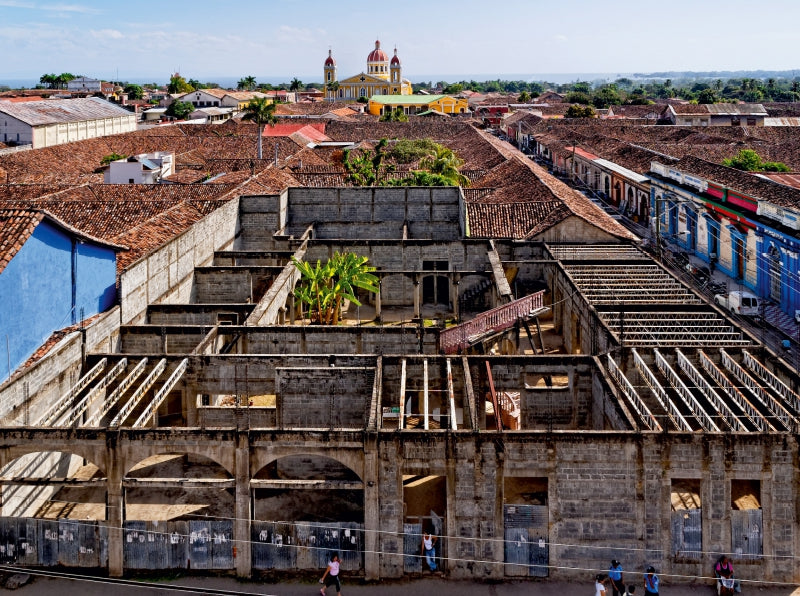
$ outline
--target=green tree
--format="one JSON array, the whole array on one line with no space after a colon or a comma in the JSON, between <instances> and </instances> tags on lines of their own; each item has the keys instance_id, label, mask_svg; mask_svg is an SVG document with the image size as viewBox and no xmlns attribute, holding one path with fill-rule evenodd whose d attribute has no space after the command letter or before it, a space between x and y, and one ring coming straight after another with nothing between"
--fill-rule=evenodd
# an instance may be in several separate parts
<instances>
[{"instance_id":1,"label":"green tree","mask_svg":"<svg viewBox=\"0 0 800 596\"><path fill-rule=\"evenodd\" d=\"M51 73L49 74L45 74L41 76L39 80L41 84L47 85L47 87L51 89L55 88L57 81L57 75Z\"/></svg>"},{"instance_id":2,"label":"green tree","mask_svg":"<svg viewBox=\"0 0 800 596\"><path fill-rule=\"evenodd\" d=\"M301 89L302 87L302 81L295 77L295 79L294 77L290 83L289 91L297 91Z\"/></svg>"},{"instance_id":3,"label":"green tree","mask_svg":"<svg viewBox=\"0 0 800 596\"><path fill-rule=\"evenodd\" d=\"M715 104L718 100L717 95L715 91L711 89L704 89L699 92L697 99L698 104Z\"/></svg>"},{"instance_id":4,"label":"green tree","mask_svg":"<svg viewBox=\"0 0 800 596\"><path fill-rule=\"evenodd\" d=\"M394 109L384 112L379 119L379 121L386 122L408 122L409 118L405 113L402 107L399 106Z\"/></svg>"},{"instance_id":5,"label":"green tree","mask_svg":"<svg viewBox=\"0 0 800 596\"><path fill-rule=\"evenodd\" d=\"M356 295L358 289L373 293L378 291L378 278L373 273L376 269L368 264L368 258L351 253L336 253L324 265L318 260L315 266L292 257L292 261L302 277L295 290L295 296L309 308L309 316L312 322L327 325L337 325L341 317L341 309L344 301L348 300L357 306L362 306Z\"/></svg>"},{"instance_id":6,"label":"green tree","mask_svg":"<svg viewBox=\"0 0 800 596\"><path fill-rule=\"evenodd\" d=\"M764 162L758 153L751 149L742 149L735 157L722 160L722 165L746 171L765 171L786 172L790 171L789 167L785 164L781 162Z\"/></svg>"},{"instance_id":7,"label":"green tree","mask_svg":"<svg viewBox=\"0 0 800 596\"><path fill-rule=\"evenodd\" d=\"M253 76L246 76L239 80L237 84L237 89L250 91L256 88L257 86L256 78Z\"/></svg>"},{"instance_id":8,"label":"green tree","mask_svg":"<svg viewBox=\"0 0 800 596\"><path fill-rule=\"evenodd\" d=\"M578 91L574 91L565 95L564 99L565 103L589 105L592 103L592 99L590 95L584 92Z\"/></svg>"},{"instance_id":9,"label":"green tree","mask_svg":"<svg viewBox=\"0 0 800 596\"><path fill-rule=\"evenodd\" d=\"M469 180L459 172L459 168L463 166L464 162L450 149L440 145L430 154L420 161L420 167L428 170L432 173L440 176L451 181L456 185L465 186L469 186Z\"/></svg>"},{"instance_id":10,"label":"green tree","mask_svg":"<svg viewBox=\"0 0 800 596\"><path fill-rule=\"evenodd\" d=\"M570 106L565 114L565 118L594 118L596 114L595 110L590 106L583 106L576 104Z\"/></svg>"},{"instance_id":11,"label":"green tree","mask_svg":"<svg viewBox=\"0 0 800 596\"><path fill-rule=\"evenodd\" d=\"M196 109L194 107L190 102L174 101L166 108L165 114L180 120L185 118Z\"/></svg>"},{"instance_id":12,"label":"green tree","mask_svg":"<svg viewBox=\"0 0 800 596\"><path fill-rule=\"evenodd\" d=\"M277 122L277 118L275 115L276 104L272 102L269 98L261 97L252 99L244 109L242 119L256 123L257 127L257 156L260 161L263 157L262 144L263 131L266 125L274 126Z\"/></svg>"},{"instance_id":13,"label":"green tree","mask_svg":"<svg viewBox=\"0 0 800 596\"><path fill-rule=\"evenodd\" d=\"M592 100L594 106L599 109L603 109L607 108L611 105L620 105L622 102L621 98L615 85L611 84L603 87L596 91Z\"/></svg>"},{"instance_id":14,"label":"green tree","mask_svg":"<svg viewBox=\"0 0 800 596\"><path fill-rule=\"evenodd\" d=\"M113 151L112 153L104 156L101 160L101 165L105 166L114 161L126 158L128 156L119 154Z\"/></svg>"},{"instance_id":15,"label":"green tree","mask_svg":"<svg viewBox=\"0 0 800 596\"><path fill-rule=\"evenodd\" d=\"M130 99L139 100L143 99L144 92L142 87L138 85L134 84L130 84L124 87L124 91Z\"/></svg>"},{"instance_id":16,"label":"green tree","mask_svg":"<svg viewBox=\"0 0 800 596\"><path fill-rule=\"evenodd\" d=\"M449 84L443 89L443 93L451 95L456 95L462 92L464 87L461 83L456 83L454 84Z\"/></svg>"},{"instance_id":17,"label":"green tree","mask_svg":"<svg viewBox=\"0 0 800 596\"><path fill-rule=\"evenodd\" d=\"M328 83L327 83L326 87L330 92L331 96L335 98L338 91L340 87L340 83L337 81L332 81Z\"/></svg>"},{"instance_id":18,"label":"green tree","mask_svg":"<svg viewBox=\"0 0 800 596\"><path fill-rule=\"evenodd\" d=\"M526 91L522 91L516 100L520 103L529 103L531 100L531 95Z\"/></svg>"},{"instance_id":19,"label":"green tree","mask_svg":"<svg viewBox=\"0 0 800 596\"><path fill-rule=\"evenodd\" d=\"M171 76L167 86L167 90L169 94L187 93L195 90L195 88L188 84L185 78L176 73Z\"/></svg>"}]
</instances>

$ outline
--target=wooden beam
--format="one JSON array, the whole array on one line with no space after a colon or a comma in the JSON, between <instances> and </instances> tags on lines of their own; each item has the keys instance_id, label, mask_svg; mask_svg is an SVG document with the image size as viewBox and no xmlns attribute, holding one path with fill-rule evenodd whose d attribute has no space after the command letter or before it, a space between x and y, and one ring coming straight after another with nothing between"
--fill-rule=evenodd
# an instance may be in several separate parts
<instances>
[{"instance_id":1,"label":"wooden beam","mask_svg":"<svg viewBox=\"0 0 800 596\"><path fill-rule=\"evenodd\" d=\"M450 426L451 430L457 430L457 418L456 413L454 391L452 375L451 360L446 358L447 376L447 388L449 399L450 421Z\"/></svg>"},{"instance_id":2,"label":"wooden beam","mask_svg":"<svg viewBox=\"0 0 800 596\"><path fill-rule=\"evenodd\" d=\"M404 422L406 389L406 376L407 364L406 359L401 359L400 393L398 425L398 430L402 430L404 426Z\"/></svg>"},{"instance_id":3,"label":"wooden beam","mask_svg":"<svg viewBox=\"0 0 800 596\"><path fill-rule=\"evenodd\" d=\"M423 426L424 430L429 430L429 398L428 375L428 360L424 358L423 363Z\"/></svg>"},{"instance_id":4,"label":"wooden beam","mask_svg":"<svg viewBox=\"0 0 800 596\"><path fill-rule=\"evenodd\" d=\"M291 480L269 479L255 479L250 481L251 488L266 489L279 489L332 490L363 490L364 486L362 481L313 480Z\"/></svg>"}]
</instances>

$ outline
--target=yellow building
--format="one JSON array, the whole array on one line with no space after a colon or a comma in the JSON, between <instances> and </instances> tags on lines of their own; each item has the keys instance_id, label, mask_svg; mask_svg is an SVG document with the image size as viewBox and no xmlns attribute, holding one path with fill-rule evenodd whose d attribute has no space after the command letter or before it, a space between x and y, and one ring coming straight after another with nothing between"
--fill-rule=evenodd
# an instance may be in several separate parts
<instances>
[{"instance_id":1,"label":"yellow building","mask_svg":"<svg viewBox=\"0 0 800 596\"><path fill-rule=\"evenodd\" d=\"M377 95L409 95L413 92L410 81L402 78L402 70L401 63L395 47L394 56L390 59L381 48L379 39L375 44L375 48L368 54L366 71L342 80L337 80L336 65L331 49L324 65L325 96L328 101L355 99L362 97L368 98Z\"/></svg>"},{"instance_id":2,"label":"yellow building","mask_svg":"<svg viewBox=\"0 0 800 596\"><path fill-rule=\"evenodd\" d=\"M462 114L468 111L468 100L445 95L374 95L369 100L368 109L371 114L379 116L398 108L402 108L405 114L409 115L436 112L443 114Z\"/></svg>"}]
</instances>

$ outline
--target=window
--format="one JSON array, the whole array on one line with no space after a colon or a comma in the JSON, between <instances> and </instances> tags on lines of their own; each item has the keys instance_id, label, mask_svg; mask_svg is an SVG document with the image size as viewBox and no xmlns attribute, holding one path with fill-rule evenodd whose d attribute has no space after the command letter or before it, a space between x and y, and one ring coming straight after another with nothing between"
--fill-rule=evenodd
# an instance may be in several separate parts
<instances>
[{"instance_id":1,"label":"window","mask_svg":"<svg viewBox=\"0 0 800 596\"><path fill-rule=\"evenodd\" d=\"M747 117L747 126L756 126L756 118Z\"/></svg>"},{"instance_id":2,"label":"window","mask_svg":"<svg viewBox=\"0 0 800 596\"><path fill-rule=\"evenodd\" d=\"M132 178L131 177L128 181L129 184L134 184L134 179Z\"/></svg>"}]
</instances>

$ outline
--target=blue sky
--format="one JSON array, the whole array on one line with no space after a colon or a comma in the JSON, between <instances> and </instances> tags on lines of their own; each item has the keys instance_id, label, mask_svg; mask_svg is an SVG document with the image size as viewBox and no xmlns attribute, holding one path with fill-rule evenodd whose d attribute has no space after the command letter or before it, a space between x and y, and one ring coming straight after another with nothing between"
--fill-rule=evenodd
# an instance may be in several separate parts
<instances>
[{"instance_id":1,"label":"blue sky","mask_svg":"<svg viewBox=\"0 0 800 596\"><path fill-rule=\"evenodd\" d=\"M389 54L396 43L407 78L420 80L426 75L451 75L532 73L618 73L684 70L796 69L800 72L796 25L800 20L800 0L724 0L671 0L664 2L621 0L527 0L430 2L421 0L376 3L322 0L257 0L246 3L201 0L146 3L86 0L0 0L0 79L37 78L47 72L69 72L96 77L164 82L177 68L186 77L211 82L215 77L298 78L308 82L322 79L322 64L331 46L342 78L362 71L377 36Z\"/></svg>"}]
</instances>

